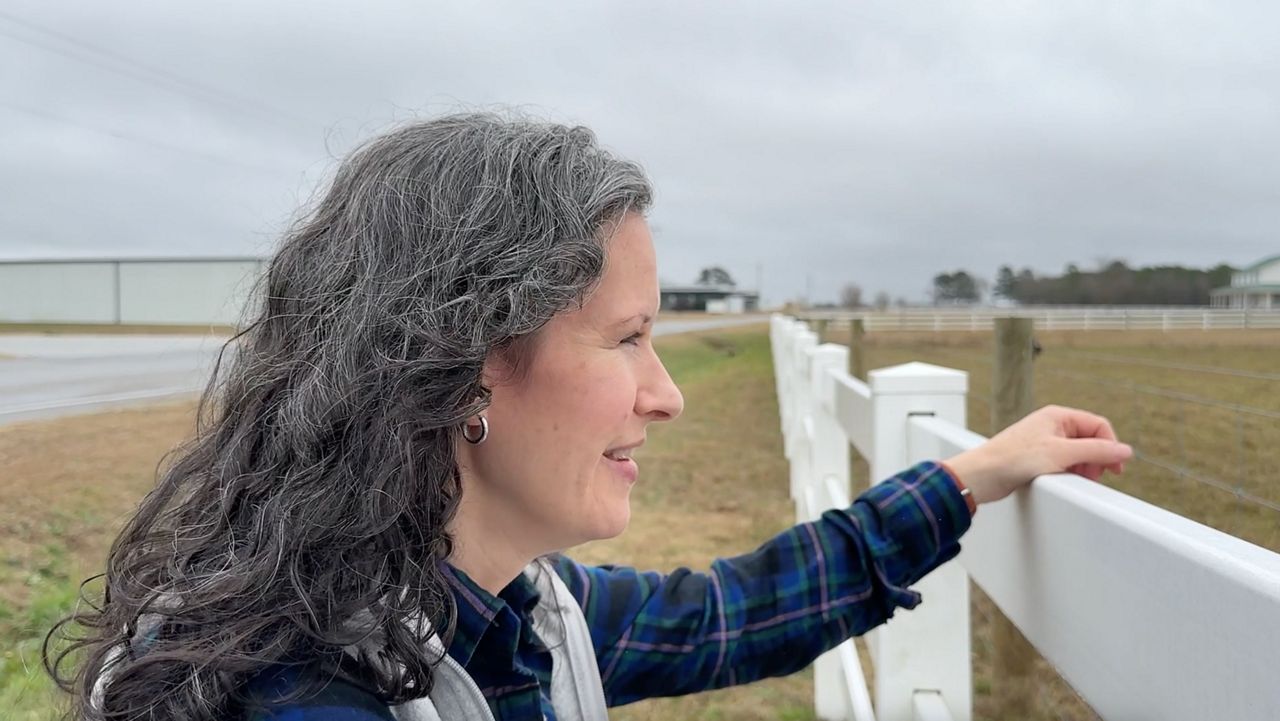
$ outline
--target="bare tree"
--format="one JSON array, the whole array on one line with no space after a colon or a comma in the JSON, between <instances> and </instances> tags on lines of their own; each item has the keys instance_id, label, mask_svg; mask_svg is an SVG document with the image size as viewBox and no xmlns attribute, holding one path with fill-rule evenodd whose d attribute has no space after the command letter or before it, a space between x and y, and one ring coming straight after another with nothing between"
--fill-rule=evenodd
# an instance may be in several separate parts
<instances>
[{"instance_id":1,"label":"bare tree","mask_svg":"<svg viewBox=\"0 0 1280 721\"><path fill-rule=\"evenodd\" d=\"M890 295L886 291L879 291L876 295L873 303L876 310L882 312L888 309L891 303Z\"/></svg>"},{"instance_id":2,"label":"bare tree","mask_svg":"<svg viewBox=\"0 0 1280 721\"><path fill-rule=\"evenodd\" d=\"M704 268L700 271L696 284L710 286L728 286L733 287L737 285L731 275L722 267L718 266L713 266Z\"/></svg>"},{"instance_id":3,"label":"bare tree","mask_svg":"<svg viewBox=\"0 0 1280 721\"><path fill-rule=\"evenodd\" d=\"M851 283L843 286L840 296L840 307L847 309L854 309L863 307L862 296L862 290L860 286Z\"/></svg>"}]
</instances>

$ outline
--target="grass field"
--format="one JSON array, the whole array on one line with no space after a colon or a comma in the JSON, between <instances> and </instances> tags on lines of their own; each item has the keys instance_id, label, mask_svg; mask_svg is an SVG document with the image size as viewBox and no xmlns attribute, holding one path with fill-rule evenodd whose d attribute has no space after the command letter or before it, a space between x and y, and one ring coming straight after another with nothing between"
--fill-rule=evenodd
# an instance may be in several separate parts
<instances>
[{"instance_id":1,"label":"grass field","mask_svg":"<svg viewBox=\"0 0 1280 721\"><path fill-rule=\"evenodd\" d=\"M1173 333L1098 331L1036 333L1044 350L1034 364L1036 405L1054 403L1086 408L1111 418L1119 435L1134 445L1141 459L1129 465L1124 476L1107 476L1103 481L1124 492L1280 553L1280 510L1280 483L1275 470L1280 467L1280 331L1186 331ZM885 333L867 335L868 368L877 368L917 359L970 372L969 428L989 436L993 349L991 333ZM838 330L827 335L830 342L845 342Z\"/></svg>"},{"instance_id":2,"label":"grass field","mask_svg":"<svg viewBox=\"0 0 1280 721\"><path fill-rule=\"evenodd\" d=\"M37 640L74 598L77 581L100 567L115 528L152 483L160 456L191 433L194 403L183 403L0 427L0 466L6 474L0 493L0 641L0 709L16 721L52 720L50 686L39 669ZM685 394L686 412L677 423L654 425L640 460L644 472L633 494L633 522L624 536L573 550L583 562L612 562L666 570L682 565L704 570L713 557L749 550L792 522L767 337L759 328L659 338L659 351ZM1216 333L1176 335L1060 334L1039 336L1046 349L1037 364L1038 400L1090 407L1113 417L1122 436L1153 454L1185 453L1190 467L1236 479L1232 469L1245 468L1248 488L1276 501L1280 492L1266 474L1277 465L1277 423L1237 428L1238 421L1179 413L1179 402L1154 396L1133 400L1115 388L1060 375L1064 371L1280 410L1280 383L1238 383L1245 379L1214 374L1211 381L1184 371L1104 362L1093 356L1110 355L1266 372L1279 372L1280 335ZM680 699L646 701L615 710L611 717L625 721L660 719L812 719L812 681L808 671L792 677ZM1234 495L1141 461L1121 478L1105 481L1124 491L1278 550L1280 517L1244 508ZM986 433L990 382L990 337L977 334L868 335L870 367L920 359L971 371L970 427ZM989 618L995 611L988 600L976 593L974 621L975 718L992 720ZM1043 693L1035 719L1093 719L1093 715L1042 661L1035 673Z\"/></svg>"},{"instance_id":3,"label":"grass field","mask_svg":"<svg viewBox=\"0 0 1280 721\"><path fill-rule=\"evenodd\" d=\"M1244 409L1280 412L1280 379L1267 379L1280 373L1280 331L1082 332L1037 332L1043 350L1035 364L1036 405L1054 403L1085 408L1109 417L1121 438L1133 444L1141 460L1130 463L1122 476L1106 475L1102 481L1120 491L1280 553L1280 511L1249 498L1280 505L1280 421ZM979 433L991 435L993 334L958 332L927 333L883 332L865 336L868 369L917 360L968 371L969 378L968 426ZM980 588L972 586L975 719L996 719L992 696L992 619L1001 613ZM1046 661L1038 659L1034 675L1039 691L1035 719L1083 721L1098 718ZM836 327L823 338L828 342L847 343L847 335ZM866 463L854 463L855 482L867 483ZM1233 408L1194 402L1190 398L1240 406Z\"/></svg>"},{"instance_id":4,"label":"grass field","mask_svg":"<svg viewBox=\"0 0 1280 721\"><path fill-rule=\"evenodd\" d=\"M22 721L53 720L51 686L40 669L37 648L45 630L74 600L78 580L100 568L115 529L153 482L160 456L192 432L194 403L189 402L0 427L0 467L5 469L7 482L0 485L0 526L7 531L0 540L0 640L0 707L9 710L4 718ZM705 568L715 556L745 552L791 523L795 515L788 499L767 338L760 329L660 337L659 350L686 396L686 412L678 423L653 426L640 461L645 470L633 494L633 525L620 539L575 549L575 556L587 562L609 561L665 570L682 564ZM803 673L789 678L677 700L655 700L617 709L613 719L812 719L810 676Z\"/></svg>"}]
</instances>

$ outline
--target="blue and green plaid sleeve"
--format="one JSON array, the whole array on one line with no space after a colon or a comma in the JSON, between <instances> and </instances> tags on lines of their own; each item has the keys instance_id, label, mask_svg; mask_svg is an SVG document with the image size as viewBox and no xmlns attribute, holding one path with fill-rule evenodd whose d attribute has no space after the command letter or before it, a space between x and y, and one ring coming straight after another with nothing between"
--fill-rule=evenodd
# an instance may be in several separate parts
<instances>
[{"instance_id":1,"label":"blue and green plaid sleeve","mask_svg":"<svg viewBox=\"0 0 1280 721\"><path fill-rule=\"evenodd\" d=\"M970 513L955 481L940 464L926 461L866 491L848 508L827 511L819 520L791 527L749 554L714 560L709 573L695 573L684 567L666 575L617 566L583 566L562 555L555 558L555 567L585 611L609 705L621 705L648 697L681 695L796 672L823 652L888 620L899 606L913 609L922 598L907 587L960 552L958 539L970 526Z\"/></svg>"}]
</instances>

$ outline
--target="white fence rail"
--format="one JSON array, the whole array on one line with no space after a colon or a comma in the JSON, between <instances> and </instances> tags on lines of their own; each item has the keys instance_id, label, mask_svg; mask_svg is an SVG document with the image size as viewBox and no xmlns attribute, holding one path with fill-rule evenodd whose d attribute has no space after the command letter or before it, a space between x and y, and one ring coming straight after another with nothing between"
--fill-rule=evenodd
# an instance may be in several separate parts
<instances>
[{"instance_id":1,"label":"white fence rail","mask_svg":"<svg viewBox=\"0 0 1280 721\"><path fill-rule=\"evenodd\" d=\"M1203 330L1280 329L1280 311L1193 308L1035 307L1036 308L907 309L878 312L824 311L806 311L801 314L803 319L845 322L851 318L862 318L866 331L978 331L991 330L997 317L1025 317L1034 318L1037 330Z\"/></svg>"},{"instance_id":2,"label":"white fence rail","mask_svg":"<svg viewBox=\"0 0 1280 721\"><path fill-rule=\"evenodd\" d=\"M892 621L867 636L875 669L874 708L852 640L815 662L815 707L819 718L861 721L969 721L972 717L968 582L971 577L1099 714L1107 719L1275 721L1280 709L1280 555L1073 475L1044 476L1011 498L982 508L957 560L940 567L916 585L925 600L915 611L899 610ZM846 374L847 347L821 344L804 323L778 315L771 320L771 338L792 496L799 520L811 520L827 509L850 504L849 443L869 461L872 479L884 479L919 460L945 458L985 441L965 428L966 373L916 362L870 372L866 384Z\"/></svg>"}]
</instances>

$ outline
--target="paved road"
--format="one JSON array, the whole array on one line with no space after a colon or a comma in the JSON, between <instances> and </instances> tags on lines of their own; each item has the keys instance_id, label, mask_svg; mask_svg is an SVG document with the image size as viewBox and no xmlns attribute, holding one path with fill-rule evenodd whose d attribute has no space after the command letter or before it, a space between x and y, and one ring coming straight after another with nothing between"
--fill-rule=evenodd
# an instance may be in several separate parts
<instances>
[{"instance_id":1,"label":"paved road","mask_svg":"<svg viewBox=\"0 0 1280 721\"><path fill-rule=\"evenodd\" d=\"M0 423L59 416L184 396L193 397L203 390L225 338L205 336L0 335ZM659 321L654 335L661 335L765 322L766 316Z\"/></svg>"},{"instance_id":2,"label":"paved road","mask_svg":"<svg viewBox=\"0 0 1280 721\"><path fill-rule=\"evenodd\" d=\"M0 370L0 423L86 412L106 407L143 403L160 399L198 394L208 379L224 338L205 336L34 336L0 335Z\"/></svg>"}]
</instances>

